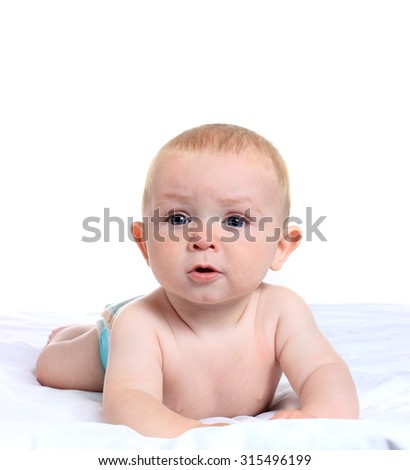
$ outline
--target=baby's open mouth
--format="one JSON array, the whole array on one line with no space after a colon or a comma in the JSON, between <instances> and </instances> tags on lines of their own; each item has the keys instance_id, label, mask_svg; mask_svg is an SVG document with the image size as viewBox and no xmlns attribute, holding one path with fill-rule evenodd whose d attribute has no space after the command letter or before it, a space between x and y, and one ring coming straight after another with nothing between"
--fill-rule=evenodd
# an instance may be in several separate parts
<instances>
[{"instance_id":1,"label":"baby's open mouth","mask_svg":"<svg viewBox=\"0 0 410 470\"><path fill-rule=\"evenodd\" d=\"M219 270L210 265L195 265L197 266L193 266L190 272L192 273L205 274L210 274L214 273L216 274L221 272Z\"/></svg>"},{"instance_id":2,"label":"baby's open mouth","mask_svg":"<svg viewBox=\"0 0 410 470\"><path fill-rule=\"evenodd\" d=\"M208 282L213 281L219 278L222 273L213 267L204 265L196 265L198 266L193 266L191 270L188 274L190 278L196 282Z\"/></svg>"},{"instance_id":3,"label":"baby's open mouth","mask_svg":"<svg viewBox=\"0 0 410 470\"><path fill-rule=\"evenodd\" d=\"M214 272L216 271L212 268L206 267L199 267L195 269L196 272L201 273L209 273Z\"/></svg>"}]
</instances>

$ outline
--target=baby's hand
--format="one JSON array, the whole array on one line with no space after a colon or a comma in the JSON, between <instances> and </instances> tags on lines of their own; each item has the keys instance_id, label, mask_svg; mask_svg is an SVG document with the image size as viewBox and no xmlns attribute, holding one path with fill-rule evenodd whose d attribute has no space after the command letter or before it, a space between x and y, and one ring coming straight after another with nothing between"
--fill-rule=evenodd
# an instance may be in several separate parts
<instances>
[{"instance_id":1,"label":"baby's hand","mask_svg":"<svg viewBox=\"0 0 410 470\"><path fill-rule=\"evenodd\" d=\"M217 427L226 426L230 424L228 423L216 423L208 424L200 423L202 424L198 427Z\"/></svg>"},{"instance_id":2,"label":"baby's hand","mask_svg":"<svg viewBox=\"0 0 410 470\"><path fill-rule=\"evenodd\" d=\"M289 410L281 410L275 413L275 415L270 419L309 419L316 418L315 416L305 412L301 410L291 409L287 409Z\"/></svg>"}]
</instances>

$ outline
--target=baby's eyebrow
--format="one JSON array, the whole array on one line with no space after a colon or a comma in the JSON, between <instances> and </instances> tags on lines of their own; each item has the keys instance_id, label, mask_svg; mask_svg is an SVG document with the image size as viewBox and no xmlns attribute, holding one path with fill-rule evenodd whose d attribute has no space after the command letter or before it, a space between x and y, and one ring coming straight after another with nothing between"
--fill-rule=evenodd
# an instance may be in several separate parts
<instances>
[{"instance_id":1,"label":"baby's eyebrow","mask_svg":"<svg viewBox=\"0 0 410 470\"><path fill-rule=\"evenodd\" d=\"M174 192L172 193L166 193L161 195L158 200L158 205L162 203L163 202L167 202L170 200L175 201L175 200L183 202L189 202L192 198L188 195Z\"/></svg>"},{"instance_id":2,"label":"baby's eyebrow","mask_svg":"<svg viewBox=\"0 0 410 470\"><path fill-rule=\"evenodd\" d=\"M247 208L251 208L254 204L250 198L246 197L240 197L236 198L220 198L218 202L225 206L233 206L237 205L246 206Z\"/></svg>"},{"instance_id":3,"label":"baby's eyebrow","mask_svg":"<svg viewBox=\"0 0 410 470\"><path fill-rule=\"evenodd\" d=\"M249 197L245 196L246 197L228 197L218 198L217 201L220 204L224 206L233 206L237 205L246 206L248 209L255 205ZM192 201L192 196L181 193L174 192L170 192L161 195L158 200L158 204L161 204L163 202L168 202L169 200L176 201L184 202L188 202Z\"/></svg>"},{"instance_id":4,"label":"baby's eyebrow","mask_svg":"<svg viewBox=\"0 0 410 470\"><path fill-rule=\"evenodd\" d=\"M223 197L216 199L217 204L227 208L232 208L236 210L245 211L250 211L251 213L255 213L264 214L259 207L257 207L250 197L246 196L239 196L237 197ZM173 192L166 192L168 193L161 194L157 202L156 207L159 207L163 204L168 204L172 202L172 204L177 204L187 205L192 202L192 196L183 193Z\"/></svg>"}]
</instances>

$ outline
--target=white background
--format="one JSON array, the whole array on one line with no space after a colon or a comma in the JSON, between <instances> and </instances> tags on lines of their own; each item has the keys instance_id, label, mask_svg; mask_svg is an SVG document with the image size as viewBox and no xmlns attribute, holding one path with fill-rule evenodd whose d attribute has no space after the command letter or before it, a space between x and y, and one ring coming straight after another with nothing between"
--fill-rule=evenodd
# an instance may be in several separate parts
<instances>
[{"instance_id":1,"label":"white background","mask_svg":"<svg viewBox=\"0 0 410 470\"><path fill-rule=\"evenodd\" d=\"M269 274L268 281L290 286L310 302L366 302L409 303L410 297L407 269L409 264L408 161L410 154L410 18L407 1L266 1L260 0L154 1L1 1L0 5L0 133L1 183L0 306L13 310L77 312L99 311L105 304L151 290L157 284L132 241L119 242L116 224L111 223L111 242L84 243L82 221L89 216L103 217L104 207L123 219L140 217L141 190L149 162L160 146L182 130L207 122L230 122L256 130L274 143L288 162L292 188L292 214L305 219L305 207L313 207L313 217L328 216L319 228L329 241L304 241L280 273Z\"/></svg>"}]
</instances>

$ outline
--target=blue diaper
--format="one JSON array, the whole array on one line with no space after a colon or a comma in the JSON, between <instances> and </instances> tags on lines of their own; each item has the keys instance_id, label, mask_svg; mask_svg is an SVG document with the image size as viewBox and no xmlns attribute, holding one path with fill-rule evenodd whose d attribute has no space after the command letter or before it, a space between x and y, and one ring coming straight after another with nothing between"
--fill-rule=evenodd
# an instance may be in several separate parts
<instances>
[{"instance_id":1,"label":"blue diaper","mask_svg":"<svg viewBox=\"0 0 410 470\"><path fill-rule=\"evenodd\" d=\"M138 296L119 303L107 305L104 312L102 313L101 318L97 322L97 329L99 336L99 349L101 362L104 369L105 370L107 366L109 351L109 340L111 327L114 319L117 314L122 307L141 296Z\"/></svg>"}]
</instances>

